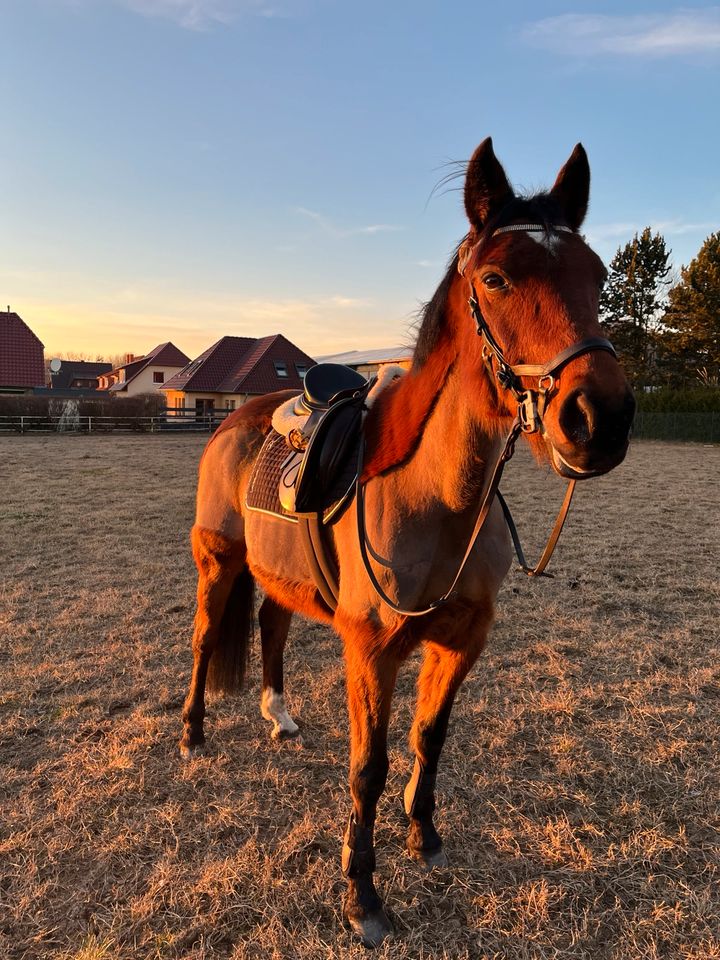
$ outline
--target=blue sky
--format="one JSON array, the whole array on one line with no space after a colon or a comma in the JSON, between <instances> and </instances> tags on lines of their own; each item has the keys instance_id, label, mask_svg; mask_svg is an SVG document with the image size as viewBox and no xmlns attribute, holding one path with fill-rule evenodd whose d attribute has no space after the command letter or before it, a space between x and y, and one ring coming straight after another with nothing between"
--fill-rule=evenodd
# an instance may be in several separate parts
<instances>
[{"instance_id":1,"label":"blue sky","mask_svg":"<svg viewBox=\"0 0 720 960\"><path fill-rule=\"evenodd\" d=\"M298 0L0 0L0 221L0 303L18 311L44 341L47 352L140 353L169 338L193 356L220 336L283 333L311 354L403 343L419 303L431 296L465 224L459 191L430 193L454 161L464 161L488 134L512 182L527 191L549 185L578 140L588 150L594 179L585 233L607 263L617 248L648 224L664 233L677 267L693 258L707 234L720 228L719 129L720 6L633 2L591 3L469 2Z\"/></svg>"}]
</instances>

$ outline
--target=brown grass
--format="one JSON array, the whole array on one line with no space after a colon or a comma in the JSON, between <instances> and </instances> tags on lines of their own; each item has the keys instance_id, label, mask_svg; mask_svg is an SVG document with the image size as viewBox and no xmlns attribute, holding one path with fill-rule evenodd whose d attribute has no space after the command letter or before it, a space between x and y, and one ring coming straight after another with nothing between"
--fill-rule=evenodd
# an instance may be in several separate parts
<instances>
[{"instance_id":1,"label":"brown grass","mask_svg":"<svg viewBox=\"0 0 720 960\"><path fill-rule=\"evenodd\" d=\"M288 702L303 726L304 750L273 745L259 716L257 650L244 696L210 706L208 756L183 765L178 758L179 714L189 675L194 576L188 543L195 469L205 437L104 438L69 436L1 438L0 743L2 814L0 841L0 957L75 960L367 957L342 926L339 845L346 814L347 721L338 640L326 628L298 621L287 654ZM685 960L720 958L720 826L718 593L720 448L639 442L616 473L581 487L553 566L556 578L533 583L514 573L506 582L490 647L460 693L439 778L439 819L453 867L425 876L403 852L405 825L399 797L411 766L407 748L416 660L401 675L391 732L391 772L377 827L379 883L397 927L397 937L378 952L378 958ZM504 486L522 528L537 547L561 492L559 482L538 472L524 453L510 466Z\"/></svg>"}]
</instances>

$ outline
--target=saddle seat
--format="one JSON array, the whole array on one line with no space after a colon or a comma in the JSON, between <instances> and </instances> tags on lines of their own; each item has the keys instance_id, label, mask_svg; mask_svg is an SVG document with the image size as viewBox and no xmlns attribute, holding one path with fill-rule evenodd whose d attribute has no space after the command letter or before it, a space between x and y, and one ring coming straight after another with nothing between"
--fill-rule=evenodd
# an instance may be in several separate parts
<instances>
[{"instance_id":1,"label":"saddle seat","mask_svg":"<svg viewBox=\"0 0 720 960\"><path fill-rule=\"evenodd\" d=\"M367 387L367 381L361 374L349 367L335 363L320 363L309 369L304 378L304 392L297 399L293 408L295 415L300 416L311 414L315 411L324 411L340 399Z\"/></svg>"}]
</instances>

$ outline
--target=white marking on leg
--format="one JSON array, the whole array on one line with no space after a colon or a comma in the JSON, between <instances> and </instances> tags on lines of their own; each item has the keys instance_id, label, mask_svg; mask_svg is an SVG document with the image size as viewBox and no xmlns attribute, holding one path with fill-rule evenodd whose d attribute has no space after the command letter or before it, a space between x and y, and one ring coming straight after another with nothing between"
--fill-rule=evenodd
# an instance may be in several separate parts
<instances>
[{"instance_id":1,"label":"white marking on leg","mask_svg":"<svg viewBox=\"0 0 720 960\"><path fill-rule=\"evenodd\" d=\"M261 704L261 712L263 717L274 724L271 736L276 739L284 735L293 736L300 730L288 713L285 704L283 695L276 692L271 686L263 689Z\"/></svg>"}]
</instances>

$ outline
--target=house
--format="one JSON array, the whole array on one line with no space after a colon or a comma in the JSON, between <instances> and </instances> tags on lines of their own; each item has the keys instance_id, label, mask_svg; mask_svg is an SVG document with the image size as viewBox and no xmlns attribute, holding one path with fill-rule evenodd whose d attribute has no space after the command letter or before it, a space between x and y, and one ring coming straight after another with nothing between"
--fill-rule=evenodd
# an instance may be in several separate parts
<instances>
[{"instance_id":1,"label":"house","mask_svg":"<svg viewBox=\"0 0 720 960\"><path fill-rule=\"evenodd\" d=\"M11 312L9 306L6 312L0 312L0 393L13 393L17 394L32 393L34 387L43 387L45 383L44 354L44 345L17 313Z\"/></svg>"},{"instance_id":2,"label":"house","mask_svg":"<svg viewBox=\"0 0 720 960\"><path fill-rule=\"evenodd\" d=\"M366 350L355 350L342 353L320 357L318 362L329 362L341 364L351 367L368 379L376 374L381 367L390 364L396 365L408 370L412 363L413 347L398 347L381 348Z\"/></svg>"},{"instance_id":3,"label":"house","mask_svg":"<svg viewBox=\"0 0 720 960\"><path fill-rule=\"evenodd\" d=\"M132 396L158 392L167 381L190 362L190 358L169 341L158 345L145 356L137 357L129 353L124 364L100 377L100 388L109 389L112 395Z\"/></svg>"},{"instance_id":4,"label":"house","mask_svg":"<svg viewBox=\"0 0 720 960\"><path fill-rule=\"evenodd\" d=\"M289 388L301 391L304 374L316 362L282 335L278 334L259 338L224 336L165 383L162 389L166 394L168 408L194 407L198 414L214 409L232 409L243 404L250 397Z\"/></svg>"},{"instance_id":5,"label":"house","mask_svg":"<svg viewBox=\"0 0 720 960\"><path fill-rule=\"evenodd\" d=\"M69 391L78 390L97 390L99 386L99 378L108 373L112 370L112 364L107 362L96 362L65 360L51 361L50 371L51 379L51 386L53 390Z\"/></svg>"}]
</instances>

